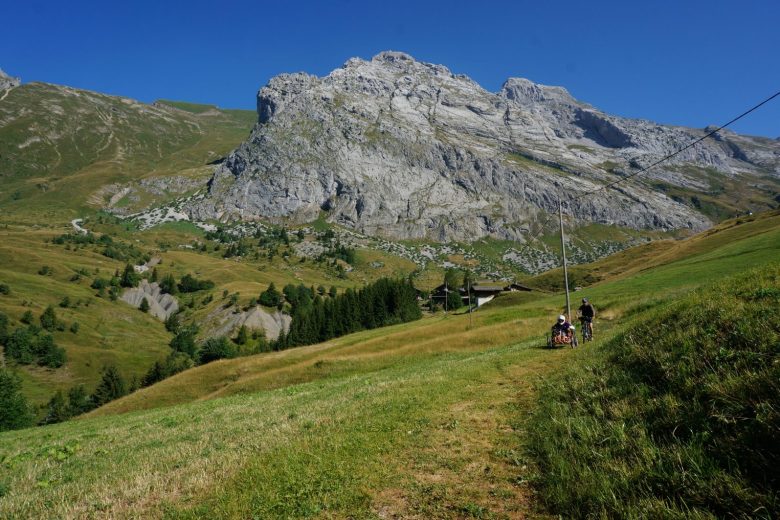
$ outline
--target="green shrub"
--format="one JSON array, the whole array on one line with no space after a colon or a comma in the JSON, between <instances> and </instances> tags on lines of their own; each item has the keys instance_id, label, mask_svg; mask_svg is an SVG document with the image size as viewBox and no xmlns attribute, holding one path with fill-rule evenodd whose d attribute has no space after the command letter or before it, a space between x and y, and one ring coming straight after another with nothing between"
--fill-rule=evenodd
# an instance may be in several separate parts
<instances>
[{"instance_id":1,"label":"green shrub","mask_svg":"<svg viewBox=\"0 0 780 520\"><path fill-rule=\"evenodd\" d=\"M57 318L53 306L49 305L44 311L40 317L40 324L43 329L51 332L55 330L57 326Z\"/></svg>"},{"instance_id":2,"label":"green shrub","mask_svg":"<svg viewBox=\"0 0 780 520\"><path fill-rule=\"evenodd\" d=\"M175 278L171 273L166 274L159 283L159 285L161 292L174 295L178 293L178 290Z\"/></svg>"},{"instance_id":3,"label":"green shrub","mask_svg":"<svg viewBox=\"0 0 780 520\"><path fill-rule=\"evenodd\" d=\"M183 353L189 356L190 358L195 359L198 350L195 341L195 337L197 333L197 327L193 325L183 327L178 327L174 337L170 342L170 346L174 351Z\"/></svg>"},{"instance_id":4,"label":"green shrub","mask_svg":"<svg viewBox=\"0 0 780 520\"><path fill-rule=\"evenodd\" d=\"M233 343L223 336L224 337L210 338L205 342L200 351L200 363L203 364L220 359L233 358L237 356L238 352L237 348Z\"/></svg>"},{"instance_id":5,"label":"green shrub","mask_svg":"<svg viewBox=\"0 0 780 520\"><path fill-rule=\"evenodd\" d=\"M193 361L191 357L181 352L173 352L162 361L157 361L142 379L141 386L146 387L194 366Z\"/></svg>"},{"instance_id":6,"label":"green shrub","mask_svg":"<svg viewBox=\"0 0 780 520\"><path fill-rule=\"evenodd\" d=\"M197 292L197 291L210 289L214 287L214 283L209 280L200 280L189 274L186 274L180 281L177 286L180 292L185 293Z\"/></svg>"},{"instance_id":7,"label":"green shrub","mask_svg":"<svg viewBox=\"0 0 780 520\"><path fill-rule=\"evenodd\" d=\"M780 442L780 322L774 318L777 310L776 289L780 288L780 268L773 267L746 274L657 310L592 354L586 363L540 388L539 408L531 420L530 443L540 468L539 489L551 511L564 517L655 518L771 518L780 508Z\"/></svg>"}]
</instances>

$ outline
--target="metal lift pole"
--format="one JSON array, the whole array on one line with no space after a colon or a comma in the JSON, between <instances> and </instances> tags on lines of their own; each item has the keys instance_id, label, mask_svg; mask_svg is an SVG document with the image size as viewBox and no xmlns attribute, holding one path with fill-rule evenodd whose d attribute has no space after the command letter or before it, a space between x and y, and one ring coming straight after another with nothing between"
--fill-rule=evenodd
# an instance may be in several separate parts
<instances>
[{"instance_id":1,"label":"metal lift pole","mask_svg":"<svg viewBox=\"0 0 780 520\"><path fill-rule=\"evenodd\" d=\"M559 197L559 215L560 235L562 254L563 267L566 296L566 301L567 319L571 321L571 313L569 289L568 275L566 254L564 232L562 214L562 203Z\"/></svg>"}]
</instances>

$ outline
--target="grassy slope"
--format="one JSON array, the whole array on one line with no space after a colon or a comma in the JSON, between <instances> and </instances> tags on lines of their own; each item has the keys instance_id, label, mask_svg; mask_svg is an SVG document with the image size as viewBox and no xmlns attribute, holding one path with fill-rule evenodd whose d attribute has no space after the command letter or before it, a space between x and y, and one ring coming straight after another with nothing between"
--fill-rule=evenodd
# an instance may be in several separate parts
<instances>
[{"instance_id":1,"label":"grassy slope","mask_svg":"<svg viewBox=\"0 0 780 520\"><path fill-rule=\"evenodd\" d=\"M53 370L28 367L19 371L24 380L23 389L32 402L37 404L47 401L56 389L65 390L76 384L83 383L90 387L96 383L103 365L111 363L120 366L126 377L142 376L154 362L168 352L169 335L159 321L121 302L112 302L107 298L98 298L89 286L97 269L101 277L110 277L117 268L122 268L124 264L86 250L66 251L64 247L44 243L45 239L55 236L49 231L0 231L0 279L11 287L11 293L0 297L0 310L11 318L13 327L19 325L18 319L29 309L37 318L48 305L53 305L59 318L69 326L75 320L80 326L77 335L67 330L54 333L55 342L66 349L68 360L63 368ZM85 269L91 274L74 283L68 280L79 269ZM58 305L64 296L68 296L73 304L80 302L75 308L62 309ZM52 276L41 276L37 272L42 265L53 267Z\"/></svg>"},{"instance_id":2,"label":"grassy slope","mask_svg":"<svg viewBox=\"0 0 780 520\"><path fill-rule=\"evenodd\" d=\"M154 361L167 354L169 337L160 323L119 302L96 298L89 286L92 275L76 283L67 281L76 269L98 270L105 277L124 265L87 250L67 251L63 247L43 244L44 240L71 230L67 220L76 216L91 215L88 196L103 185L162 175L187 174L231 150L245 138L256 117L253 111L218 111L211 108L208 114L197 115L176 108L146 105L131 100L43 83L31 83L13 90L0 104L0 202L0 221L11 225L0 231L0 280L10 285L13 294L0 298L0 310L17 322L24 311L31 310L37 317L47 304L57 305L64 296L83 304L74 309L56 309L65 322L79 321L80 333L55 332L55 341L66 348L69 362L59 371L27 367L22 370L24 392L36 405L46 401L56 389L65 389L77 383L95 384L102 365L116 363L127 377L143 375ZM146 243L154 251L157 241L182 239L185 243L192 237L162 229L141 237L121 232L119 226L111 232L129 241ZM199 267L192 254L180 261L179 275ZM46 278L35 274L43 264L54 268L54 275ZM271 275L265 279L290 279ZM214 262L214 270L219 269L221 262ZM39 229L39 224L52 231Z\"/></svg>"},{"instance_id":3,"label":"grassy slope","mask_svg":"<svg viewBox=\"0 0 780 520\"><path fill-rule=\"evenodd\" d=\"M112 302L107 298L98 298L89 286L95 276L109 278L116 269L122 269L125 264L100 255L100 247L86 247L76 250L45 242L53 237L70 230L70 225L51 230L14 226L0 231L0 281L11 286L11 295L0 297L0 310L11 318L13 327L17 326L23 313L30 309L37 318L48 304L54 305L59 316L68 326L75 320L81 326L77 335L67 331L54 333L55 341L66 349L69 358L64 368L54 370L28 367L19 370L24 380L23 391L34 404L46 403L56 389L66 390L75 384L84 383L91 389L97 382L104 364L116 364L126 378L141 377L155 361L168 354L171 336L160 322L119 301ZM273 283L279 288L289 283L343 288L358 286L383 276L399 276L415 270L413 263L375 251L359 251L356 268L347 279L338 278L335 271L326 269L311 262L287 261L278 255L273 261L224 259L217 253L206 254L178 247L202 236L202 231L190 225L167 224L146 232L129 231L109 223L100 225L88 218L85 227L99 229L134 245L143 251L153 251L161 257L160 274L173 273L178 280L187 272L216 283L214 290L195 294L196 306L184 315L202 325L205 317L218 311L226 303L221 298L222 290L240 294L239 305L245 305ZM64 296L82 304L74 308L61 309L58 305ZM90 273L77 282L68 281L79 268ZM36 273L44 264L53 268L53 276L41 276ZM371 268L370 261L382 259L383 268ZM209 293L215 300L206 306L200 303ZM180 303L188 302L193 296L181 296Z\"/></svg>"},{"instance_id":4,"label":"grassy slope","mask_svg":"<svg viewBox=\"0 0 780 520\"><path fill-rule=\"evenodd\" d=\"M191 370L98 410L96 414L117 412L206 398L275 387L351 371L361 371L392 362L389 358L427 350L431 344L440 348L478 348L507 344L519 324L512 319L519 308L530 315L544 319L555 312L560 298L519 293L511 296L519 305L506 305L498 298L498 305L475 314L473 330L465 331L465 321L457 328L439 318L421 323L370 331L337 339L325 344L282 353L225 361ZM780 213L761 215L738 224L732 221L686 241L663 243L662 252L643 246L604 260L592 266L594 270L602 269L613 277L613 281L591 287L574 295L576 303L581 296L589 296L601 312L612 318L629 306L664 298L737 271L739 266L760 265L780 249ZM326 364L314 369L313 364L331 357L345 363L336 368ZM375 348L381 348L383 355L378 362L374 354Z\"/></svg>"},{"instance_id":5,"label":"grassy slope","mask_svg":"<svg viewBox=\"0 0 780 520\"><path fill-rule=\"evenodd\" d=\"M538 348L550 317L560 306L560 295L480 310L471 329L466 315L431 318L385 330L358 333L327 344L221 363L188 372L147 390L147 397L169 405L166 394L194 390L184 400L218 395L228 397L151 410L88 419L0 435L0 461L7 470L3 485L7 491L0 512L22 517L38 515L45 507L54 515L213 517L389 516L448 517L502 517L528 514L532 491L524 484L532 474L523 448L525 421L534 380L558 369L572 351L548 351ZM714 234L702 241L699 253L587 290L603 311L596 332L605 340L641 314L637 305L649 305L662 294L646 296L650 287L678 296L707 281L777 259L780 231L776 225L757 235L750 232L761 221L741 224L746 238L732 242ZM717 240L723 247L705 247L708 240Z\"/></svg>"},{"instance_id":6,"label":"grassy slope","mask_svg":"<svg viewBox=\"0 0 780 520\"><path fill-rule=\"evenodd\" d=\"M640 315L624 333L594 350L578 353L576 365L544 385L531 424L531 447L541 462L540 485L544 499L552 511L565 517L652 518L775 518L780 504L777 436L780 431L779 368L780 327L772 317L780 304L780 263L743 273ZM725 257L718 261L704 261L694 264L702 267L717 266Z\"/></svg>"},{"instance_id":7,"label":"grassy slope","mask_svg":"<svg viewBox=\"0 0 780 520\"><path fill-rule=\"evenodd\" d=\"M569 267L570 286L590 286L602 280L611 280L634 275L644 270L688 258L699 258L699 254L712 253L716 255L729 254L727 249L721 249L729 244L776 228L780 222L780 209L726 221L704 232L685 240L659 240L625 250L590 264L575 265ZM564 289L562 269L558 268L528 279L523 282L535 288L552 291Z\"/></svg>"},{"instance_id":8,"label":"grassy slope","mask_svg":"<svg viewBox=\"0 0 780 520\"><path fill-rule=\"evenodd\" d=\"M113 183L124 183L150 177L179 174L197 174L207 163L225 155L246 137L256 118L254 112L211 110L200 114L164 105L147 105L133 100L44 83L29 83L15 89L0 103L0 198L2 205L1 220L7 222L60 222L79 216L87 209L90 196L96 194L101 187Z\"/></svg>"}]
</instances>

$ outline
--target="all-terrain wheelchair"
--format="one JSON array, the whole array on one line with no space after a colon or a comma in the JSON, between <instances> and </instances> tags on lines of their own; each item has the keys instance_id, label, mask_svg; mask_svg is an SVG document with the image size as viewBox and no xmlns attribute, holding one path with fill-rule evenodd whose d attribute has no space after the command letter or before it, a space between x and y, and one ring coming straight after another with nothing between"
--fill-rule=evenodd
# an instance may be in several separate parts
<instances>
[{"instance_id":1,"label":"all-terrain wheelchair","mask_svg":"<svg viewBox=\"0 0 780 520\"><path fill-rule=\"evenodd\" d=\"M547 348L557 348L569 346L569 347L573 348L578 346L577 338L573 329L570 334L550 331L547 336Z\"/></svg>"}]
</instances>

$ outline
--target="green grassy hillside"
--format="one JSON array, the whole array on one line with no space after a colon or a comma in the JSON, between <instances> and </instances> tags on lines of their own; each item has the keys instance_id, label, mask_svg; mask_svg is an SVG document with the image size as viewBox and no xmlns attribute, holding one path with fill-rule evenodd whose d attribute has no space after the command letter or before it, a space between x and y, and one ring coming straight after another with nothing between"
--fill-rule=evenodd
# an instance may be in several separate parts
<instances>
[{"instance_id":1,"label":"green grassy hillside","mask_svg":"<svg viewBox=\"0 0 780 520\"><path fill-rule=\"evenodd\" d=\"M535 465L536 448L528 449L529 412L536 406L535 387L542 380L554 380L569 363L583 363L597 346L574 350L543 350L543 334L563 303L559 293L528 301L528 295L514 295L473 315L438 316L377 331L361 332L324 344L213 364L184 373L111 405L90 417L52 426L0 434L0 463L2 467L0 516L20 517L63 516L202 518L251 518L328 517L505 518L546 515L538 506L537 492L551 507L548 467ZM648 321L649 311L690 295L693 290L744 270L776 261L780 248L778 215L770 215L692 239L699 245L672 259L606 280L583 291L601 311L596 326L597 341L613 349L623 344L626 331ZM739 281L747 295L763 288L767 274ZM547 440L565 454L567 438L563 433ZM565 476L583 482L596 476L573 471ZM666 493L676 494L680 486L668 486ZM602 446L594 445L592 457L598 457Z\"/></svg>"},{"instance_id":2,"label":"green grassy hillside","mask_svg":"<svg viewBox=\"0 0 780 520\"><path fill-rule=\"evenodd\" d=\"M596 350L580 356L576 367L544 386L531 426L531 446L540 461L540 488L551 511L568 517L649 518L774 518L780 506L778 434L780 430L780 327L774 317L780 304L780 264L774 264L717 284L637 317L629 328Z\"/></svg>"},{"instance_id":3,"label":"green grassy hillside","mask_svg":"<svg viewBox=\"0 0 780 520\"><path fill-rule=\"evenodd\" d=\"M155 362L170 353L168 345L172 337L162 322L120 301L112 301L105 295L101 298L90 286L95 277L110 278L116 270L123 270L125 262L103 256L103 246L53 244L53 238L69 231L69 226L40 229L24 226L13 226L0 231L0 282L9 285L10 294L0 294L0 311L10 317L12 329L21 326L20 320L26 311L32 312L37 324L38 317L48 305L54 306L58 316L66 325L65 330L53 332L56 343L65 348L68 360L64 367L56 369L39 368L32 365L18 367L23 380L23 392L34 405L44 404L56 390L66 390L77 384L85 384L89 390L97 385L103 365L115 364L126 379L141 378ZM226 316L245 307L273 282L280 289L288 283L339 288L357 287L383 276L403 276L416 268L411 262L375 251L358 251L355 269L344 279L335 270L311 261L302 263L298 257L253 258L239 259L222 257L222 251L203 252L179 246L203 239L203 232L191 225L169 224L144 232L129 231L106 216L101 222L95 217L85 219L84 226L109 234L118 243L132 246L139 251L156 255L163 261L158 267L160 277L170 273L178 279L188 274L215 282L213 289L179 297L182 308L181 321L200 324L203 338L209 334L207 318L216 314ZM237 295L237 304L228 308L223 291ZM66 309L58 306L66 296L72 302ZM382 259L382 268L371 267L370 261ZM38 274L43 266L48 266L52 273L45 275ZM75 334L68 329L74 321L80 325Z\"/></svg>"},{"instance_id":4,"label":"green grassy hillside","mask_svg":"<svg viewBox=\"0 0 780 520\"><path fill-rule=\"evenodd\" d=\"M171 102L149 105L129 99L45 83L29 83L14 89L0 102L0 192L0 222L42 222L65 221L81 215L84 209L104 205L116 190L105 190L107 186L166 176L200 177L205 182L209 175L208 163L226 155L246 137L256 118L254 111L209 109L195 112Z\"/></svg>"},{"instance_id":5,"label":"green grassy hillside","mask_svg":"<svg viewBox=\"0 0 780 520\"><path fill-rule=\"evenodd\" d=\"M523 328L539 331L543 322L557 312L560 296L545 296L541 293L500 296L496 302L472 316L474 329L467 331L465 320L456 327L448 321L427 320L424 325L410 324L340 338L312 349L224 361L186 372L97 410L96 414L113 413L277 387L386 365L398 357L430 349L443 350L504 345L516 334L518 309L542 321L523 324ZM683 241L653 243L626 251L581 269L591 268L594 274L609 273L609 280L573 294L576 309L580 297L590 297L604 316L614 319L629 306L666 299L707 282L771 260L780 250L780 211L737 221L730 221L717 228ZM378 360L373 352L380 347L384 355ZM331 357L340 362L335 365L328 364ZM547 280L547 274L537 280Z\"/></svg>"}]
</instances>

